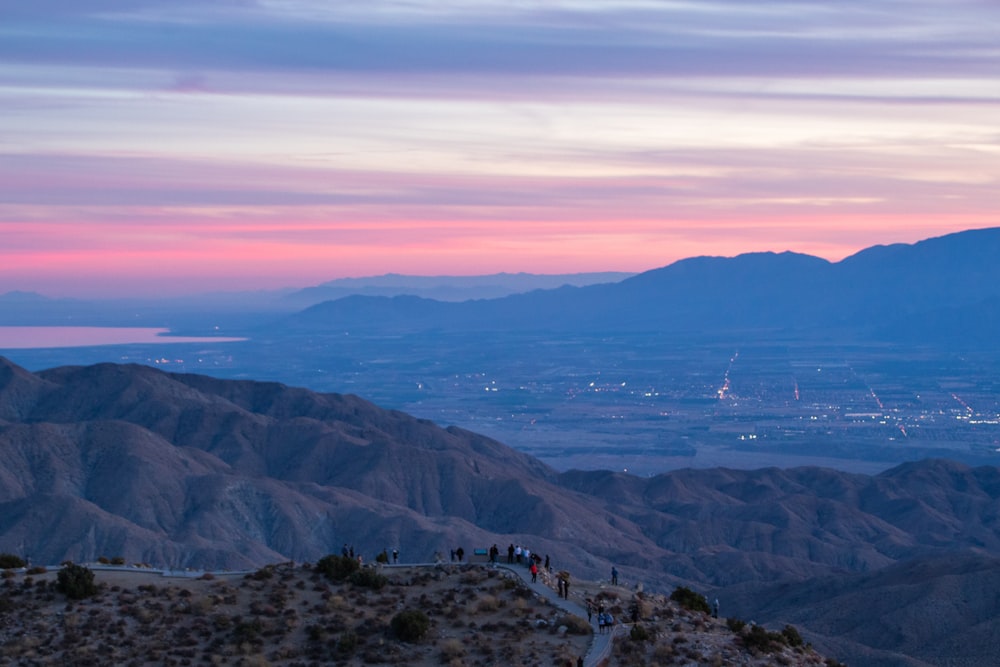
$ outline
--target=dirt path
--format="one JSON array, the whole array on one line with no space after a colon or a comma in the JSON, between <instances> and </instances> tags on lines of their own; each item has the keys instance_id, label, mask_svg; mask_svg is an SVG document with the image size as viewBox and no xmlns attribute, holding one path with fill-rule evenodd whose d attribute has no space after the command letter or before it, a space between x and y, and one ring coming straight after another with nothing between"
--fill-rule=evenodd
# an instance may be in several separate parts
<instances>
[{"instance_id":1,"label":"dirt path","mask_svg":"<svg viewBox=\"0 0 1000 667\"><path fill-rule=\"evenodd\" d=\"M508 570L518 575L526 584L532 590L562 610L585 619L587 615L586 607L577 602L560 597L559 593L541 580L532 584L529 570L522 566L502 564L496 566ZM584 667L598 667L609 657L613 637L621 630L622 626L616 625L613 632L605 633L594 632L587 652L584 658ZM571 587L570 597L572 598L574 594Z\"/></svg>"}]
</instances>

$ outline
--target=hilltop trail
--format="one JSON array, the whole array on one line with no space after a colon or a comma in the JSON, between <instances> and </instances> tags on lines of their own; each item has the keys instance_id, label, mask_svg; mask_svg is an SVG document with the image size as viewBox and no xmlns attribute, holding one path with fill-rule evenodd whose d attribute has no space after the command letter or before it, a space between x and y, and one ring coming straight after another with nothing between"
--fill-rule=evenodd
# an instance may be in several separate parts
<instances>
[{"instance_id":1,"label":"hilltop trail","mask_svg":"<svg viewBox=\"0 0 1000 667\"><path fill-rule=\"evenodd\" d=\"M505 564L497 564L497 568L502 568L515 573L522 579L531 590L562 610L585 619L587 615L586 608L579 603L559 597L558 592L542 581L531 583L529 570L525 567L513 566ZM584 659L584 667L599 667L609 657L613 637L624 627L619 624L614 626L613 631L605 634L594 632L590 645Z\"/></svg>"}]
</instances>

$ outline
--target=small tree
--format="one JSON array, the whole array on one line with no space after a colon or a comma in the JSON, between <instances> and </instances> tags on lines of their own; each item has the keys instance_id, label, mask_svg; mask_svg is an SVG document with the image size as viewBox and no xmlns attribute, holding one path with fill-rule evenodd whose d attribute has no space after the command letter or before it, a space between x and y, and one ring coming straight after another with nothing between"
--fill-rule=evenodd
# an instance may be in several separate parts
<instances>
[{"instance_id":1,"label":"small tree","mask_svg":"<svg viewBox=\"0 0 1000 667\"><path fill-rule=\"evenodd\" d=\"M13 569L25 567L27 563L25 560L18 556L10 553L0 553L0 569Z\"/></svg>"},{"instance_id":2,"label":"small tree","mask_svg":"<svg viewBox=\"0 0 1000 667\"><path fill-rule=\"evenodd\" d=\"M360 566L356 559L348 557L330 554L320 559L314 568L333 582L341 582L345 580L353 573L359 570Z\"/></svg>"},{"instance_id":3,"label":"small tree","mask_svg":"<svg viewBox=\"0 0 1000 667\"><path fill-rule=\"evenodd\" d=\"M57 576L56 588L69 598L77 600L89 597L97 593L97 587L94 581L94 573L88 568L70 562L60 570Z\"/></svg>"}]
</instances>

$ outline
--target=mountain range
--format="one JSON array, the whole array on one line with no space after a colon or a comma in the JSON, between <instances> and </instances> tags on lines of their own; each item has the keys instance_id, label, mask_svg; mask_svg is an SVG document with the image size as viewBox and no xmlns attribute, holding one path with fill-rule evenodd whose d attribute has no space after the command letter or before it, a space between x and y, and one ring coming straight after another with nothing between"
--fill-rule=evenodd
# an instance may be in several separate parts
<instances>
[{"instance_id":1,"label":"mountain range","mask_svg":"<svg viewBox=\"0 0 1000 667\"><path fill-rule=\"evenodd\" d=\"M1000 317L1000 227L967 231L918 242L872 247L837 262L792 252L743 254L736 257L693 257L613 283L532 291L500 298L450 303L408 295L383 297L357 295L318 304L274 325L272 331L530 331L666 332L699 335L722 330L768 336L794 334L826 337L846 334L879 340L899 340L976 345L989 344L997 334Z\"/></svg>"},{"instance_id":2,"label":"mountain range","mask_svg":"<svg viewBox=\"0 0 1000 667\"><path fill-rule=\"evenodd\" d=\"M31 372L0 358L0 551L20 553L39 563L94 559L102 555L172 567L245 568L283 560L314 560L348 542L368 556L395 546L409 562L426 560L461 545L467 550L517 542L552 557L557 565L589 578L604 578L615 564L626 581L662 589L682 582L721 597L732 614L761 621L792 619L828 654L864 656L864 664L983 664L941 661L943 640L975 618L978 636L997 641L996 595L972 595L976 581L1000 572L1000 470L936 460L909 463L873 476L815 468L738 470L681 470L645 479L604 471L560 473L487 437L382 409L356 396L316 393L279 384L167 373L146 366L105 364ZM871 637L871 627L896 627L890 621L900 609L932 625L890 636Z\"/></svg>"}]
</instances>

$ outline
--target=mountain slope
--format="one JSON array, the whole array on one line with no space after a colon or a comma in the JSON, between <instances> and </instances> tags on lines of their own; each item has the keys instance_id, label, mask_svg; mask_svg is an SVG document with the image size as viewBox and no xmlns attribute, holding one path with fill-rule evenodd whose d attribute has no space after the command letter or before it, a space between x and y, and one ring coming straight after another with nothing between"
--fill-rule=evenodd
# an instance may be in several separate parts
<instances>
[{"instance_id":1,"label":"mountain slope","mask_svg":"<svg viewBox=\"0 0 1000 667\"><path fill-rule=\"evenodd\" d=\"M628 585L712 587L746 618L794 621L820 638L845 638L881 655L901 648L920 656L943 655L903 632L880 643L836 616L836 612L868 619L867 597L887 588L895 575L912 587L906 604L914 616L938 614L941 627L954 627L968 617L961 605L942 606L941 595L966 594L979 562L988 564L1000 554L1000 470L994 467L973 468L947 461L920 461L871 476L814 468L739 470L682 470L646 479L610 472L554 472L534 459L487 438L379 408L357 397L316 393L275 384L170 374L144 366L103 365L59 368L32 374L0 357L0 550L26 554L35 562L90 561L102 555L172 567L240 568L287 560L314 560L350 542L369 558L384 548L398 547L412 563L463 545L468 552L494 544L521 543L581 577L605 578L614 563ZM843 603L815 619L794 614L809 601L838 595ZM1000 637L1000 621L978 619L974 624L981 636ZM961 589L946 588L951 576Z\"/></svg>"}]
</instances>

